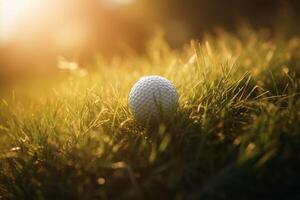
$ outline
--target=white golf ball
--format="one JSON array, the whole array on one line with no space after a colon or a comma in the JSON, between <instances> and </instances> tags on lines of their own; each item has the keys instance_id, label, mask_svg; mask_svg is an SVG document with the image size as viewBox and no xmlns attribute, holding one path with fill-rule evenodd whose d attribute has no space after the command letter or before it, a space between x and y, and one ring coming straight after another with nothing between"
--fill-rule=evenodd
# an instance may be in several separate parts
<instances>
[{"instance_id":1,"label":"white golf ball","mask_svg":"<svg viewBox=\"0 0 300 200\"><path fill-rule=\"evenodd\" d=\"M143 123L147 123L160 120L167 120L172 118L177 111L178 101L178 95L175 86L167 79L163 77L154 75L152 76L146 76L139 79L132 88L129 97L129 105L132 112L135 118L139 121Z\"/></svg>"}]
</instances>

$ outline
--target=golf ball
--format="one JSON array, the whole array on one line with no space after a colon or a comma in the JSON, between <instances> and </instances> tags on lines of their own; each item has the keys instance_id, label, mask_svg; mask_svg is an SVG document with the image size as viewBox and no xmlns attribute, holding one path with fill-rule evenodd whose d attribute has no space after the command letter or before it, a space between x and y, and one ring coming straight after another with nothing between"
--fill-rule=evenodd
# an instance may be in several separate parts
<instances>
[{"instance_id":1,"label":"golf ball","mask_svg":"<svg viewBox=\"0 0 300 200\"><path fill-rule=\"evenodd\" d=\"M135 118L139 121L143 123L147 123L155 121L163 120L167 120L172 118L176 112L178 104L178 95L175 87L169 80L165 78L160 76L153 75L151 76L146 76L139 79L133 86L129 95L129 105L132 112Z\"/></svg>"}]
</instances>

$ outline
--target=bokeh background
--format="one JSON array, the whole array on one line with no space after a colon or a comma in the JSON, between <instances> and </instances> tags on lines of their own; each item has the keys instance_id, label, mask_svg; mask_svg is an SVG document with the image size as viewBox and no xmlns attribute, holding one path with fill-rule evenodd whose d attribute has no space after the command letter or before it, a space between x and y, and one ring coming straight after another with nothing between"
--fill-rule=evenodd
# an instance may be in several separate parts
<instances>
[{"instance_id":1,"label":"bokeh background","mask_svg":"<svg viewBox=\"0 0 300 200\"><path fill-rule=\"evenodd\" d=\"M51 72L57 70L57 61L63 59L74 61L84 67L97 55L109 57L131 53L142 54L145 48L145 43L158 32L162 32L171 47L178 48L192 39L201 39L204 33L209 32L216 35L220 29L236 33L241 26L249 26L258 30L263 28L270 30L270 35L284 34L288 36L299 33L300 17L300 1L293 0L172 0L0 0L0 86L32 75L37 72Z\"/></svg>"}]
</instances>

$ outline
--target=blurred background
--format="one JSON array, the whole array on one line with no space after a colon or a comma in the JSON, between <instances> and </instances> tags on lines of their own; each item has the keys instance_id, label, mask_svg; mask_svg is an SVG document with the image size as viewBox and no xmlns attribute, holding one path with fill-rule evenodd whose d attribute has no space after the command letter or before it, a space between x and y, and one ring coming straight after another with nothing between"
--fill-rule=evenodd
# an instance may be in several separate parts
<instances>
[{"instance_id":1,"label":"blurred background","mask_svg":"<svg viewBox=\"0 0 300 200\"><path fill-rule=\"evenodd\" d=\"M192 39L200 39L204 32L216 33L219 28L235 33L243 23L255 29L268 28L274 34L280 32L290 35L299 33L300 17L300 1L294 0L173 0L0 0L0 85L29 76L38 71L48 72L57 69L58 61L70 60L83 65L97 54L109 57L125 54L128 52L143 53L147 41L158 31L162 31L171 47L178 48Z\"/></svg>"}]
</instances>

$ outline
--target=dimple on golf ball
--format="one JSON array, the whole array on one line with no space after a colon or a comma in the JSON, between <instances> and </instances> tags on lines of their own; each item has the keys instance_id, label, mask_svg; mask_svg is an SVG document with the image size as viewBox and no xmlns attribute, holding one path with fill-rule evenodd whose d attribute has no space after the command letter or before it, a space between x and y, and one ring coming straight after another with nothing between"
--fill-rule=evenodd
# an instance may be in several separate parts
<instances>
[{"instance_id":1,"label":"dimple on golf ball","mask_svg":"<svg viewBox=\"0 0 300 200\"><path fill-rule=\"evenodd\" d=\"M175 86L167 79L163 77L155 75L150 76L146 76L139 79L133 86L129 95L129 105L132 112L135 118L142 123L146 123L161 120L167 120L172 118L177 111L178 101L178 95Z\"/></svg>"}]
</instances>

